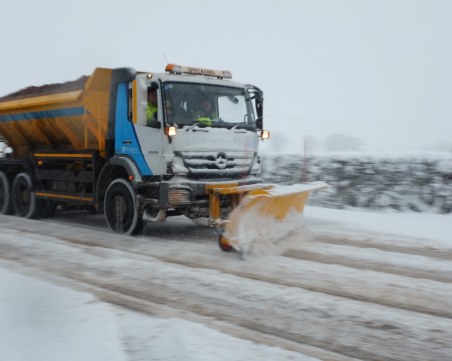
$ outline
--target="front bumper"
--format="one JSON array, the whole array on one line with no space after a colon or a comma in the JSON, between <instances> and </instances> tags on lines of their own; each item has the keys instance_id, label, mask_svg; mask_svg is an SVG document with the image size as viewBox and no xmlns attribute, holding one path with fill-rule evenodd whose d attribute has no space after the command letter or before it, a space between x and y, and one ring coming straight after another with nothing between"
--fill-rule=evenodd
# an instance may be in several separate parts
<instances>
[{"instance_id":1,"label":"front bumper","mask_svg":"<svg viewBox=\"0 0 452 361\"><path fill-rule=\"evenodd\" d=\"M184 210L184 213L191 218L204 217L209 217L211 190L220 188L223 189L262 183L262 179L255 177L250 177L233 181L219 181L215 182L209 181L191 181L183 179L176 181L161 182L160 188L159 207L162 209L175 209ZM224 194L219 202L222 211L227 213L231 207L228 194Z\"/></svg>"}]
</instances>

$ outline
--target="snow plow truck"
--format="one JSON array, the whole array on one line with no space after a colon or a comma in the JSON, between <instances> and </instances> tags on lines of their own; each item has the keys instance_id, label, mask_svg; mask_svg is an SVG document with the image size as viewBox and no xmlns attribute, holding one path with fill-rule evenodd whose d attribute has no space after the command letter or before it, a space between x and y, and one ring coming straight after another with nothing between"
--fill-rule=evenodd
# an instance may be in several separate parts
<instances>
[{"instance_id":1,"label":"snow plow truck","mask_svg":"<svg viewBox=\"0 0 452 361\"><path fill-rule=\"evenodd\" d=\"M239 248L243 227L253 227L253 220L243 216L257 211L257 215L284 222L292 211L300 212L309 191L326 185L320 184L286 190L282 187L262 183L260 157L258 150L259 141L268 138L269 134L263 127L263 92L255 86L234 82L230 72L168 64L162 73L138 72L131 68L96 68L92 74L69 82L27 88L0 98L0 133L13 151L0 160L0 214L12 214L26 218L51 217L60 207L84 207L94 213L103 213L108 227L115 232L128 235L139 233L147 221L166 221L168 216L184 215L193 220L204 219L206 224L218 227L222 231L219 240L222 249ZM148 95L152 91L156 96L156 110L151 118L148 109ZM239 215L229 219L231 212L236 209ZM210 103L208 115L205 107L206 102Z\"/></svg>"}]
</instances>

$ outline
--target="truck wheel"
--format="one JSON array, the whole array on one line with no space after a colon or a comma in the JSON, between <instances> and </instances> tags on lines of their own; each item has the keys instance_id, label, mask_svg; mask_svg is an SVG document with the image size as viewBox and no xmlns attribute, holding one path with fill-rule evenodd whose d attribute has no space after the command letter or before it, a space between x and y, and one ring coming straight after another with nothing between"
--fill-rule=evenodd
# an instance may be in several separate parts
<instances>
[{"instance_id":1,"label":"truck wheel","mask_svg":"<svg viewBox=\"0 0 452 361\"><path fill-rule=\"evenodd\" d=\"M0 172L0 214L11 214L12 212L12 208L10 198L10 184L8 178L4 172Z\"/></svg>"},{"instance_id":2,"label":"truck wheel","mask_svg":"<svg viewBox=\"0 0 452 361\"><path fill-rule=\"evenodd\" d=\"M117 233L129 235L135 234L137 232L141 229L142 221L139 216L139 212L136 206L135 193L130 183L124 179L120 178L112 182L107 189L104 204L104 211L106 222L111 230Z\"/></svg>"},{"instance_id":3,"label":"truck wheel","mask_svg":"<svg viewBox=\"0 0 452 361\"><path fill-rule=\"evenodd\" d=\"M18 173L14 179L12 186L12 197L11 201L15 214L22 217L31 219L39 217L40 206L42 203L42 201L36 199L35 194L32 190L32 182L29 174L25 173Z\"/></svg>"}]
</instances>

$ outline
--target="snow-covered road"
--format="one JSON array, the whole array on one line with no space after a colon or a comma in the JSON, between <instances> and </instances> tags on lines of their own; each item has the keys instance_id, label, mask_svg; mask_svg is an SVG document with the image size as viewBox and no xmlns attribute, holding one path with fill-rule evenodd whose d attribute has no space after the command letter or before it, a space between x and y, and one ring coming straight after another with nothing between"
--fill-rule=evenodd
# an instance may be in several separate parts
<instances>
[{"instance_id":1,"label":"snow-covered road","mask_svg":"<svg viewBox=\"0 0 452 361\"><path fill-rule=\"evenodd\" d=\"M209 327L232 338L252 341L265 348L265 352L254 344L248 344L261 359L277 360L294 359L351 360L450 360L452 353L452 244L448 238L452 233L450 216L407 214L379 214L332 210L306 207L306 229L301 233L294 234L270 254L254 256L241 261L236 253L221 253L212 237L212 232L180 220L155 227L149 225L145 236L132 238L111 234L103 228L87 225L89 219L81 216L72 225L64 221L36 221L0 216L0 266L68 289L90 293L92 298L130 310L140 311L146 317L152 316L196 322L194 327ZM153 349L152 342L145 347L141 336L119 325L120 341L127 345L134 342L133 353L125 346L119 360L153 359L144 350L137 351L137 347ZM229 358L214 357L218 360L244 359L232 350ZM434 230L421 234L427 221ZM174 336L174 347L178 347L178 332L166 336ZM14 290L2 287L4 297ZM190 360L204 360L192 353ZM185 359L171 356L168 350L170 356L156 359ZM163 235L158 237L148 235L157 231ZM200 332L200 338L209 339L205 332ZM223 345L216 345L215 350L221 349ZM262 357L261 352L267 353L268 357Z\"/></svg>"}]
</instances>

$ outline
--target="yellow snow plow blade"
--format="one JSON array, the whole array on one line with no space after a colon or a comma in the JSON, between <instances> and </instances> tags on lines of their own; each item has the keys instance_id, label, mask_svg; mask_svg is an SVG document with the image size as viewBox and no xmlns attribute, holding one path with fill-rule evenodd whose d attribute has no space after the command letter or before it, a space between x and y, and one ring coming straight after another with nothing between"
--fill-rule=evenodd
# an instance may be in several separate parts
<instances>
[{"instance_id":1,"label":"yellow snow plow blade","mask_svg":"<svg viewBox=\"0 0 452 361\"><path fill-rule=\"evenodd\" d=\"M269 185L260 185L236 187L213 188L211 194L211 218L218 218L219 212L215 214L216 203L212 201L212 194L223 195L228 194L233 195L237 198L228 220L220 222L221 231L219 243L221 249L227 251L233 248L241 252L245 252L253 242L262 238L276 240L286 237L291 231L300 226L305 203L311 191L328 187L323 181L303 184L297 184L289 186Z\"/></svg>"}]
</instances>

